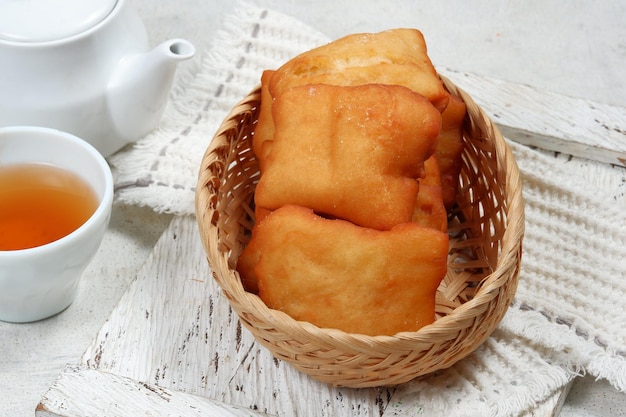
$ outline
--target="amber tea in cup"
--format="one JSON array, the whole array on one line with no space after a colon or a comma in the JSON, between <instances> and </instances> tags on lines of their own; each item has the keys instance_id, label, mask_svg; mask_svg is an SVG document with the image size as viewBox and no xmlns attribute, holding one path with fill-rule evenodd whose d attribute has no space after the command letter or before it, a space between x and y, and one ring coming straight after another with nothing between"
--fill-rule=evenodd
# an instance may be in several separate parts
<instances>
[{"instance_id":1,"label":"amber tea in cup","mask_svg":"<svg viewBox=\"0 0 626 417\"><path fill-rule=\"evenodd\" d=\"M77 175L67 170L50 164L28 163L0 167L0 250L18 250L41 246L59 239L69 234L85 223L98 207L99 201L93 189Z\"/></svg>"},{"instance_id":2,"label":"amber tea in cup","mask_svg":"<svg viewBox=\"0 0 626 417\"><path fill-rule=\"evenodd\" d=\"M88 142L69 133L49 128L29 126L0 127L0 321L24 323L45 319L63 311L76 299L82 274L96 254L107 230L113 203L113 179L111 170L105 158Z\"/></svg>"}]
</instances>

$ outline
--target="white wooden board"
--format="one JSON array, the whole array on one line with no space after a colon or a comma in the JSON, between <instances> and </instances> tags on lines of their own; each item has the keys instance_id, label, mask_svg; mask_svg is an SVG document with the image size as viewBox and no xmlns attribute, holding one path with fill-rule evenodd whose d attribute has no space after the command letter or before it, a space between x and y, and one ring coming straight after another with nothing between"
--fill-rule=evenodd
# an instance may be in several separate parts
<instances>
[{"instance_id":1,"label":"white wooden board","mask_svg":"<svg viewBox=\"0 0 626 417\"><path fill-rule=\"evenodd\" d=\"M212 416L235 417L261 417L266 415L252 410L177 391L171 390L126 378L110 373L87 368L67 367L61 377L48 392L37 409L37 416L49 417L61 415L77 417L92 416L122 417L137 416L184 416L201 414Z\"/></svg>"},{"instance_id":2,"label":"white wooden board","mask_svg":"<svg viewBox=\"0 0 626 417\"><path fill-rule=\"evenodd\" d=\"M609 105L584 99L571 97L501 80L465 73L438 67L439 72L449 78L458 86L468 93L499 127L505 137L520 143L552 151L556 151L583 158L626 167L626 108Z\"/></svg>"}]
</instances>

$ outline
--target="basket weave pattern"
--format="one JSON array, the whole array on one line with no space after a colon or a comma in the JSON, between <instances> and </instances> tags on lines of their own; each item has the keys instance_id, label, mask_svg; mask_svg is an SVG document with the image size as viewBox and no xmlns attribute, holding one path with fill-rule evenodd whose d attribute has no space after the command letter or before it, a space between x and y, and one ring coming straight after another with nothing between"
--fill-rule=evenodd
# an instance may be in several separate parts
<instances>
[{"instance_id":1,"label":"basket weave pattern","mask_svg":"<svg viewBox=\"0 0 626 417\"><path fill-rule=\"evenodd\" d=\"M467 94L442 76L446 88L466 102L467 112L464 134L465 145L457 204L449 219L450 249L447 274L437 292L437 320L416 332L401 333L394 336L369 336L347 333L333 329L321 329L309 323L296 321L282 312L269 309L258 296L245 291L235 268L238 257L249 240L254 221L253 194L260 175L256 159L251 149L251 141L260 102L260 88L256 89L232 109L213 139L202 160L196 194L196 212L201 237L214 277L243 324L273 355L318 380L337 386L364 387L396 385L431 372L449 367L476 349L493 331L504 315L515 293L520 265L524 223L524 212L519 171L509 148L494 124Z\"/></svg>"}]
</instances>

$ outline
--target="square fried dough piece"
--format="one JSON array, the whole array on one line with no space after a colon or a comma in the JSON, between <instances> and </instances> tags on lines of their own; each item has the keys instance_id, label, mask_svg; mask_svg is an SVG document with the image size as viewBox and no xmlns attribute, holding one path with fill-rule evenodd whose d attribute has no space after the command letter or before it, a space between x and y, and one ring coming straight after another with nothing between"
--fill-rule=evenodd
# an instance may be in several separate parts
<instances>
[{"instance_id":1,"label":"square fried dough piece","mask_svg":"<svg viewBox=\"0 0 626 417\"><path fill-rule=\"evenodd\" d=\"M438 110L443 111L447 105L448 95L427 53L427 47L422 33L415 29L399 28L376 33L365 33L349 35L314 49L305 52L291 59L278 69L270 81L270 94L275 98L288 89L298 85L315 84L351 85L376 84L402 85L426 97Z\"/></svg>"},{"instance_id":2,"label":"square fried dough piece","mask_svg":"<svg viewBox=\"0 0 626 417\"><path fill-rule=\"evenodd\" d=\"M254 270L258 279L259 296L270 308L282 311L297 320L310 322L320 327L341 329L346 332L373 335L391 335L405 331L415 331L435 320L435 292L447 270L448 238L445 233L413 223L400 224L389 231L380 231L356 226L346 221L325 219L314 214L312 210L296 206L285 206L271 213L257 226L251 242L245 250L247 256L256 262Z\"/></svg>"},{"instance_id":3,"label":"square fried dough piece","mask_svg":"<svg viewBox=\"0 0 626 417\"><path fill-rule=\"evenodd\" d=\"M272 108L275 130L271 151L267 156L264 171L256 188L255 201L257 206L271 210L289 204L312 208L318 213L347 220L361 226L382 230L389 229L397 224L411 221L418 188L417 178L422 174L424 160L433 155L441 123L441 115L425 98L402 86L370 85L347 87L327 85L311 85L291 88L275 99Z\"/></svg>"}]
</instances>

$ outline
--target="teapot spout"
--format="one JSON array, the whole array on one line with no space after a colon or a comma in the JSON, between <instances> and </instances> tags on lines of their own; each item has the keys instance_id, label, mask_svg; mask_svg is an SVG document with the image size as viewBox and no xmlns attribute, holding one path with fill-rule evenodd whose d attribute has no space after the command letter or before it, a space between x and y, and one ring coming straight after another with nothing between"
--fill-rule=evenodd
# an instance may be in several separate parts
<instances>
[{"instance_id":1,"label":"teapot spout","mask_svg":"<svg viewBox=\"0 0 626 417\"><path fill-rule=\"evenodd\" d=\"M157 126L164 110L174 77L177 64L194 56L196 48L189 42L182 39L172 39L162 43L146 53L128 56L120 61L109 82L107 92L107 105L117 134L129 143L138 139L150 132Z\"/></svg>"}]
</instances>

